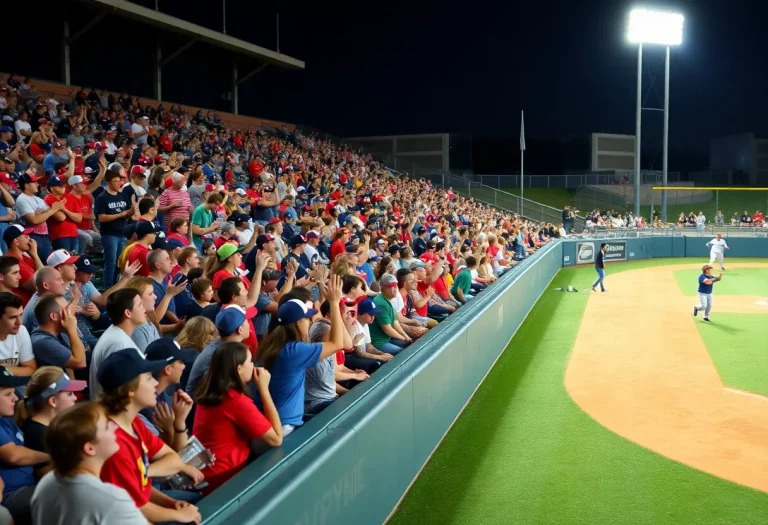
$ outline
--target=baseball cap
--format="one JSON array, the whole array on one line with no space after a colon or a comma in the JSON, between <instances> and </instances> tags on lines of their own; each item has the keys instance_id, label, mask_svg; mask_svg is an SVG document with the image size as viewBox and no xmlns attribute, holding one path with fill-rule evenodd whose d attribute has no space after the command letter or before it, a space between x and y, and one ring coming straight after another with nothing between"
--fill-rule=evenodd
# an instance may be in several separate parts
<instances>
[{"instance_id":1,"label":"baseball cap","mask_svg":"<svg viewBox=\"0 0 768 525\"><path fill-rule=\"evenodd\" d=\"M63 249L59 249L52 252L49 256L46 261L46 265L56 268L61 265L66 264L74 264L80 257L75 255L70 254L67 250Z\"/></svg>"},{"instance_id":2,"label":"baseball cap","mask_svg":"<svg viewBox=\"0 0 768 525\"><path fill-rule=\"evenodd\" d=\"M226 242L217 250L217 255L219 260L223 261L238 252L242 253L245 247L238 246L232 243Z\"/></svg>"},{"instance_id":3,"label":"baseball cap","mask_svg":"<svg viewBox=\"0 0 768 525\"><path fill-rule=\"evenodd\" d=\"M274 241L274 237L272 235L266 234L262 234L257 237L256 245L258 249L262 248L264 244Z\"/></svg>"},{"instance_id":4,"label":"baseball cap","mask_svg":"<svg viewBox=\"0 0 768 525\"><path fill-rule=\"evenodd\" d=\"M133 348L127 348L118 351L110 355L104 360L99 368L97 375L97 380L105 392L113 391L123 385L128 383L140 375L147 372L156 373L172 362L172 359L160 360L147 360L142 357L137 349Z\"/></svg>"},{"instance_id":5,"label":"baseball cap","mask_svg":"<svg viewBox=\"0 0 768 525\"><path fill-rule=\"evenodd\" d=\"M308 239L318 239L321 237L320 236L316 231L312 230L311 230L307 232L306 237Z\"/></svg>"},{"instance_id":6,"label":"baseball cap","mask_svg":"<svg viewBox=\"0 0 768 525\"><path fill-rule=\"evenodd\" d=\"M164 361L184 361L184 355L181 351L180 345L174 340L168 337L164 337L154 341L147 346L145 353L147 360Z\"/></svg>"},{"instance_id":7,"label":"baseball cap","mask_svg":"<svg viewBox=\"0 0 768 525\"><path fill-rule=\"evenodd\" d=\"M42 177L37 176L32 173L28 171L19 176L18 182L21 185L33 182L38 182Z\"/></svg>"},{"instance_id":8,"label":"baseball cap","mask_svg":"<svg viewBox=\"0 0 768 525\"><path fill-rule=\"evenodd\" d=\"M13 184L14 182L12 178L10 177L8 173L4 172L0 172L0 183Z\"/></svg>"},{"instance_id":9,"label":"baseball cap","mask_svg":"<svg viewBox=\"0 0 768 525\"><path fill-rule=\"evenodd\" d=\"M47 187L63 186L67 184L67 182L60 178L56 176L52 177L49 177L49 178L47 182Z\"/></svg>"},{"instance_id":10,"label":"baseball cap","mask_svg":"<svg viewBox=\"0 0 768 525\"><path fill-rule=\"evenodd\" d=\"M85 180L82 176L78 175L73 175L75 176L70 177L68 181L69 186L73 186L79 183L83 183L86 181Z\"/></svg>"},{"instance_id":11,"label":"baseball cap","mask_svg":"<svg viewBox=\"0 0 768 525\"><path fill-rule=\"evenodd\" d=\"M371 315L375 315L379 313L379 310L374 302L370 299L365 299L358 303L357 308L358 315L363 315L367 314Z\"/></svg>"},{"instance_id":12,"label":"baseball cap","mask_svg":"<svg viewBox=\"0 0 768 525\"><path fill-rule=\"evenodd\" d=\"M1 127L0 128L0 133L12 133L13 131L13 129L9 126L3 126Z\"/></svg>"},{"instance_id":13,"label":"baseball cap","mask_svg":"<svg viewBox=\"0 0 768 525\"><path fill-rule=\"evenodd\" d=\"M56 140L51 143L51 147L54 148L58 149L62 149L66 147L66 143L62 141L58 140Z\"/></svg>"},{"instance_id":14,"label":"baseball cap","mask_svg":"<svg viewBox=\"0 0 768 525\"><path fill-rule=\"evenodd\" d=\"M3 239L6 245L10 246L13 241L17 238L22 235L28 235L33 232L33 228L26 228L26 230L23 226L16 224L11 224L3 233Z\"/></svg>"},{"instance_id":15,"label":"baseball cap","mask_svg":"<svg viewBox=\"0 0 768 525\"><path fill-rule=\"evenodd\" d=\"M90 274L94 274L98 272L99 268L91 263L91 259L86 256L81 256L80 255L74 263L77 271Z\"/></svg>"},{"instance_id":16,"label":"baseball cap","mask_svg":"<svg viewBox=\"0 0 768 525\"><path fill-rule=\"evenodd\" d=\"M227 336L235 333L240 326L242 326L246 319L246 314L241 307L232 307L228 308L224 308L216 315L215 324L221 336Z\"/></svg>"},{"instance_id":17,"label":"baseball cap","mask_svg":"<svg viewBox=\"0 0 768 525\"><path fill-rule=\"evenodd\" d=\"M130 173L133 177L133 175L138 175L146 177L147 175L147 170L142 166L138 165L134 165L131 169Z\"/></svg>"},{"instance_id":18,"label":"baseball cap","mask_svg":"<svg viewBox=\"0 0 768 525\"><path fill-rule=\"evenodd\" d=\"M413 270L419 268L425 268L426 266L424 262L420 260L417 259L410 264L410 269Z\"/></svg>"},{"instance_id":19,"label":"baseball cap","mask_svg":"<svg viewBox=\"0 0 768 525\"><path fill-rule=\"evenodd\" d=\"M246 194L246 190L242 188L238 188L236 191L237 194L241 196L245 196Z\"/></svg>"},{"instance_id":20,"label":"baseball cap","mask_svg":"<svg viewBox=\"0 0 768 525\"><path fill-rule=\"evenodd\" d=\"M268 224L274 224L282 222L280 221L282 220L276 217L274 217L269 220Z\"/></svg>"},{"instance_id":21,"label":"baseball cap","mask_svg":"<svg viewBox=\"0 0 768 525\"><path fill-rule=\"evenodd\" d=\"M704 270L709 269L713 268L713 266L708 264L706 264L702 266L702 271L706 271Z\"/></svg>"},{"instance_id":22,"label":"baseball cap","mask_svg":"<svg viewBox=\"0 0 768 525\"><path fill-rule=\"evenodd\" d=\"M168 239L166 242L169 248L183 248L186 246L178 239L173 238L175 239Z\"/></svg>"},{"instance_id":23,"label":"baseball cap","mask_svg":"<svg viewBox=\"0 0 768 525\"><path fill-rule=\"evenodd\" d=\"M154 223L147 221L139 221L136 226L136 232L137 239L141 239L147 235L154 233L162 232L162 228L158 227Z\"/></svg>"},{"instance_id":24,"label":"baseball cap","mask_svg":"<svg viewBox=\"0 0 768 525\"><path fill-rule=\"evenodd\" d=\"M359 245L353 243L349 243L345 245L345 252L348 253L353 254L357 253Z\"/></svg>"},{"instance_id":25,"label":"baseball cap","mask_svg":"<svg viewBox=\"0 0 768 525\"><path fill-rule=\"evenodd\" d=\"M126 225L123 231L123 234L126 239L131 239L135 234L136 236L136 229L137 223L132 223L134 224L130 224Z\"/></svg>"},{"instance_id":26,"label":"baseball cap","mask_svg":"<svg viewBox=\"0 0 768 525\"><path fill-rule=\"evenodd\" d=\"M86 166L84 169L84 173L86 174L90 174L98 172L98 169L90 167L91 166Z\"/></svg>"},{"instance_id":27,"label":"baseball cap","mask_svg":"<svg viewBox=\"0 0 768 525\"><path fill-rule=\"evenodd\" d=\"M237 226L237 224L248 223L250 219L250 215L242 213L244 214L238 214L231 217L231 219Z\"/></svg>"},{"instance_id":28,"label":"baseball cap","mask_svg":"<svg viewBox=\"0 0 768 525\"><path fill-rule=\"evenodd\" d=\"M39 394L25 399L25 405L30 406L35 402L39 400L44 400L53 396L61 392L82 392L87 386L87 381L70 379L66 373L63 373L58 379L48 386Z\"/></svg>"},{"instance_id":29,"label":"baseball cap","mask_svg":"<svg viewBox=\"0 0 768 525\"><path fill-rule=\"evenodd\" d=\"M380 279L380 283L381 287L397 287L398 285L397 279L395 275L389 274L384 274Z\"/></svg>"},{"instance_id":30,"label":"baseball cap","mask_svg":"<svg viewBox=\"0 0 768 525\"><path fill-rule=\"evenodd\" d=\"M394 244L388 247L388 253L393 255L400 252L400 246L396 244Z\"/></svg>"},{"instance_id":31,"label":"baseball cap","mask_svg":"<svg viewBox=\"0 0 768 525\"><path fill-rule=\"evenodd\" d=\"M290 248L294 248L302 244L306 244L307 240L303 235L297 234L299 235L294 235L290 240Z\"/></svg>"},{"instance_id":32,"label":"baseball cap","mask_svg":"<svg viewBox=\"0 0 768 525\"><path fill-rule=\"evenodd\" d=\"M22 377L12 375L10 371L4 366L0 366L0 388L11 387L23 386L31 379L27 376Z\"/></svg>"},{"instance_id":33,"label":"baseball cap","mask_svg":"<svg viewBox=\"0 0 768 525\"><path fill-rule=\"evenodd\" d=\"M302 301L298 299L291 299L278 308L277 317L277 321L279 325L285 325L297 322L298 321L303 318L312 318L318 313L317 309L310 308Z\"/></svg>"}]
</instances>

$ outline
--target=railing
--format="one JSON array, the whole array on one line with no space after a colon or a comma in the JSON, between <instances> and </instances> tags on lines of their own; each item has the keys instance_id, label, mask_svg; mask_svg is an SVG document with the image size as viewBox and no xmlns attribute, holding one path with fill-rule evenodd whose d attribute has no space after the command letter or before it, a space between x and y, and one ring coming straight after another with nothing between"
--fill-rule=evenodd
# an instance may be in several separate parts
<instances>
[{"instance_id":1,"label":"railing","mask_svg":"<svg viewBox=\"0 0 768 525\"><path fill-rule=\"evenodd\" d=\"M454 190L473 198L478 201L522 216L534 221L551 223L557 225L563 222L562 215L562 210L491 187L486 186L463 177L449 174L444 174L441 184L445 187L453 187ZM583 229L585 222L583 217L577 217L573 227L578 233Z\"/></svg>"},{"instance_id":2,"label":"railing","mask_svg":"<svg viewBox=\"0 0 768 525\"><path fill-rule=\"evenodd\" d=\"M621 173L604 173L561 175L523 175L523 182L524 188L561 188L576 189L586 185L593 185L612 184L632 186L634 182L634 173L619 172ZM453 173L453 175L459 175L488 187L510 189L520 189L520 175L481 175ZM641 184L662 184L662 172L650 171L642 171L641 176ZM668 182L680 182L680 172L668 173ZM429 170L418 170L418 176L428 176Z\"/></svg>"},{"instance_id":3,"label":"railing","mask_svg":"<svg viewBox=\"0 0 768 525\"><path fill-rule=\"evenodd\" d=\"M573 201L577 209L584 211L596 209L606 209L620 211L624 211L628 209L625 197L622 195L600 189L590 186L583 186L574 197Z\"/></svg>"}]
</instances>

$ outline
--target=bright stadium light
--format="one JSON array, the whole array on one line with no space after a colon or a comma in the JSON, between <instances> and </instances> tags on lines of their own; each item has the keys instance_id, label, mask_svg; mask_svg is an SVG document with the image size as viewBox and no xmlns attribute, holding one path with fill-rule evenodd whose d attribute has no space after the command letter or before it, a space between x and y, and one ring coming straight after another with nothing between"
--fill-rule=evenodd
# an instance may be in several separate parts
<instances>
[{"instance_id":1,"label":"bright stadium light","mask_svg":"<svg viewBox=\"0 0 768 525\"><path fill-rule=\"evenodd\" d=\"M668 128L670 47L682 45L684 17L682 14L656 11L640 8L630 11L628 20L626 37L629 42L638 45L638 68L636 114L634 204L634 212L636 216L640 214L641 160L641 115L642 109L648 109L659 110L659 108L642 108L642 60L644 44L657 44L666 46L665 75L664 118L663 169L663 186L667 187L668 171ZM662 190L662 221L667 222L667 192Z\"/></svg>"},{"instance_id":2,"label":"bright stadium light","mask_svg":"<svg viewBox=\"0 0 768 525\"><path fill-rule=\"evenodd\" d=\"M630 43L639 44L658 44L668 46L676 46L682 43L684 17L682 14L653 11L642 9L635 9L630 12L627 30L627 38Z\"/></svg>"}]
</instances>

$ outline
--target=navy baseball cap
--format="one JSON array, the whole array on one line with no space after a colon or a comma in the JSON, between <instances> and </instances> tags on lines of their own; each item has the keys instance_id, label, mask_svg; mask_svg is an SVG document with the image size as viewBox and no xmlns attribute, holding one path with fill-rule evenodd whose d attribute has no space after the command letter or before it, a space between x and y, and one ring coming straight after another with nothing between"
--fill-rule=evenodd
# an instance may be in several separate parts
<instances>
[{"instance_id":1,"label":"navy baseball cap","mask_svg":"<svg viewBox=\"0 0 768 525\"><path fill-rule=\"evenodd\" d=\"M256 245L258 249L262 249L264 245L270 242L274 241L274 237L272 235L268 234L262 234L257 237Z\"/></svg>"},{"instance_id":2,"label":"navy baseball cap","mask_svg":"<svg viewBox=\"0 0 768 525\"><path fill-rule=\"evenodd\" d=\"M137 224L135 223L134 223L126 225L123 232L125 238L127 239L131 239L136 233L136 228Z\"/></svg>"},{"instance_id":3,"label":"navy baseball cap","mask_svg":"<svg viewBox=\"0 0 768 525\"><path fill-rule=\"evenodd\" d=\"M300 235L295 235L291 238L290 243L290 248L294 248L302 244L308 243L307 242L307 238L302 235L298 234Z\"/></svg>"},{"instance_id":4,"label":"navy baseball cap","mask_svg":"<svg viewBox=\"0 0 768 525\"><path fill-rule=\"evenodd\" d=\"M53 176L48 179L47 183L47 187L62 186L66 185L68 183L56 176Z\"/></svg>"},{"instance_id":5,"label":"navy baseball cap","mask_svg":"<svg viewBox=\"0 0 768 525\"><path fill-rule=\"evenodd\" d=\"M357 253L359 244L349 243L345 245L345 252L349 254L353 254Z\"/></svg>"},{"instance_id":6,"label":"navy baseball cap","mask_svg":"<svg viewBox=\"0 0 768 525\"><path fill-rule=\"evenodd\" d=\"M161 360L152 361L144 359L140 354L138 350L134 348L126 348L109 355L103 362L99 368L97 375L97 379L104 391L113 391L123 385L128 383L140 375L147 372L156 373L172 362L172 358Z\"/></svg>"},{"instance_id":7,"label":"navy baseball cap","mask_svg":"<svg viewBox=\"0 0 768 525\"><path fill-rule=\"evenodd\" d=\"M184 361L184 355L181 351L181 347L175 340L168 337L162 337L149 344L146 349L146 356L148 360L163 361Z\"/></svg>"},{"instance_id":8,"label":"navy baseball cap","mask_svg":"<svg viewBox=\"0 0 768 525\"><path fill-rule=\"evenodd\" d=\"M373 300L369 299L365 299L357 304L357 311L358 315L363 315L367 314L371 315L375 315L379 313L379 310Z\"/></svg>"},{"instance_id":9,"label":"navy baseball cap","mask_svg":"<svg viewBox=\"0 0 768 525\"><path fill-rule=\"evenodd\" d=\"M99 268L92 264L90 257L84 256L80 256L75 262L75 266L76 270L84 273L93 274L97 273Z\"/></svg>"},{"instance_id":10,"label":"navy baseball cap","mask_svg":"<svg viewBox=\"0 0 768 525\"><path fill-rule=\"evenodd\" d=\"M16 224L11 224L3 233L3 239L7 246L10 246L14 240L22 235L29 235L34 231L33 228L24 228L23 226Z\"/></svg>"},{"instance_id":11,"label":"navy baseball cap","mask_svg":"<svg viewBox=\"0 0 768 525\"><path fill-rule=\"evenodd\" d=\"M141 239L147 235L154 233L156 234L162 232L163 230L152 222L148 221L139 221L136 226L136 233L137 239Z\"/></svg>"},{"instance_id":12,"label":"navy baseball cap","mask_svg":"<svg viewBox=\"0 0 768 525\"><path fill-rule=\"evenodd\" d=\"M24 376L15 376L4 366L0 366L0 388L13 387L13 388L25 385L29 381L30 377Z\"/></svg>"},{"instance_id":13,"label":"navy baseball cap","mask_svg":"<svg viewBox=\"0 0 768 525\"><path fill-rule=\"evenodd\" d=\"M246 312L240 307L235 306L224 308L216 315L215 324L221 336L227 336L236 332L238 328L242 326L246 319Z\"/></svg>"},{"instance_id":14,"label":"navy baseball cap","mask_svg":"<svg viewBox=\"0 0 768 525\"><path fill-rule=\"evenodd\" d=\"M4 126L0 127L0 133L12 133L14 129L9 126Z\"/></svg>"},{"instance_id":15,"label":"navy baseball cap","mask_svg":"<svg viewBox=\"0 0 768 525\"><path fill-rule=\"evenodd\" d=\"M171 239L167 240L167 244L169 248L184 248L185 246L180 240L173 238L175 239Z\"/></svg>"},{"instance_id":16,"label":"navy baseball cap","mask_svg":"<svg viewBox=\"0 0 768 525\"><path fill-rule=\"evenodd\" d=\"M308 318L310 319L318 313L318 310L310 307L299 299L291 299L278 308L277 317L277 321L279 325L285 325L294 323L303 318Z\"/></svg>"}]
</instances>

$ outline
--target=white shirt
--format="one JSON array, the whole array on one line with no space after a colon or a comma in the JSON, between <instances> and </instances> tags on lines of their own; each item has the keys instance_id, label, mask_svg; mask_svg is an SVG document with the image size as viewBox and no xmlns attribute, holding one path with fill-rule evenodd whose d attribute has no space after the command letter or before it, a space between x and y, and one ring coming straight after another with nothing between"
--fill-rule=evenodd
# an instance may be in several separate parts
<instances>
[{"instance_id":1,"label":"white shirt","mask_svg":"<svg viewBox=\"0 0 768 525\"><path fill-rule=\"evenodd\" d=\"M711 254L724 254L724 250L728 247L724 238L719 240L715 238L708 242L711 247Z\"/></svg>"},{"instance_id":2,"label":"white shirt","mask_svg":"<svg viewBox=\"0 0 768 525\"><path fill-rule=\"evenodd\" d=\"M137 122L131 125L131 130L134 136L135 136L145 131L149 130ZM145 134L136 138L136 144L143 144L147 143L147 132Z\"/></svg>"},{"instance_id":3,"label":"white shirt","mask_svg":"<svg viewBox=\"0 0 768 525\"><path fill-rule=\"evenodd\" d=\"M21 325L17 334L13 335L8 335L4 341L0 341L0 363L4 366L18 366L22 363L34 359L34 355L32 349L31 341L29 333L25 327Z\"/></svg>"},{"instance_id":4,"label":"white shirt","mask_svg":"<svg viewBox=\"0 0 768 525\"><path fill-rule=\"evenodd\" d=\"M307 257L310 262L310 264L314 266L315 263L320 261L319 251L313 246L312 247L309 243L305 244L304 253Z\"/></svg>"},{"instance_id":5,"label":"white shirt","mask_svg":"<svg viewBox=\"0 0 768 525\"><path fill-rule=\"evenodd\" d=\"M402 296L399 291L392 300L391 298L390 301L396 314L401 313L405 307L405 303Z\"/></svg>"},{"instance_id":6,"label":"white shirt","mask_svg":"<svg viewBox=\"0 0 768 525\"><path fill-rule=\"evenodd\" d=\"M697 224L702 225L703 225L707 222L706 221L705 215L701 214L697 216Z\"/></svg>"},{"instance_id":7,"label":"white shirt","mask_svg":"<svg viewBox=\"0 0 768 525\"><path fill-rule=\"evenodd\" d=\"M253 235L253 231L250 229L246 229L242 231L238 231L237 235L241 246L245 246L250 240Z\"/></svg>"},{"instance_id":8,"label":"white shirt","mask_svg":"<svg viewBox=\"0 0 768 525\"><path fill-rule=\"evenodd\" d=\"M14 122L15 131L16 129L17 140L22 141L26 139L21 133L22 130L31 131L31 125L27 122L18 120Z\"/></svg>"}]
</instances>

